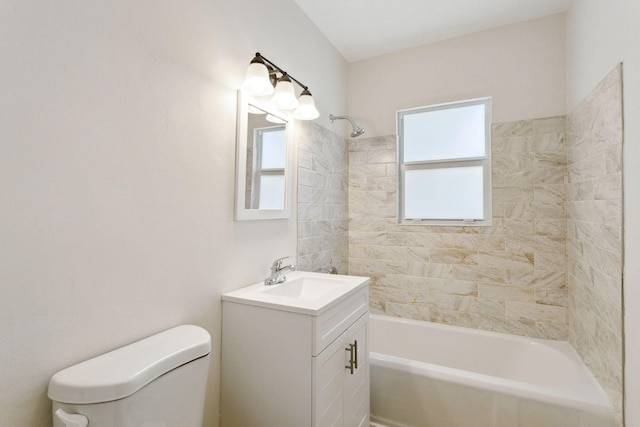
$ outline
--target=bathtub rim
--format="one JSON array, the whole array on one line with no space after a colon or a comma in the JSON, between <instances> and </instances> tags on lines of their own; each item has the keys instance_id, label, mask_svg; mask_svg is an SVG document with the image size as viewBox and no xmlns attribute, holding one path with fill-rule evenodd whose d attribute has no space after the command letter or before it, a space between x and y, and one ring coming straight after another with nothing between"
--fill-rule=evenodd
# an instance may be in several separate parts
<instances>
[{"instance_id":1,"label":"bathtub rim","mask_svg":"<svg viewBox=\"0 0 640 427\"><path fill-rule=\"evenodd\" d=\"M594 396L576 396L550 386L544 386L463 369L450 367L378 352L370 350L370 366L378 365L388 368L431 377L463 384L473 387L486 389L485 385L490 385L490 390L499 393L514 395L546 403L558 405L562 403L569 407L608 417L613 416L614 410L605 391L590 371L586 370L597 389ZM503 337L507 339L528 344L532 342L547 345L557 351L586 366L573 347L567 342L535 338L504 333L425 321L371 313L370 321L373 325L376 321L399 323L434 328L444 331L455 329L464 331L482 336L495 337ZM573 351L573 355L566 354L567 346ZM399 366L408 367L400 370Z\"/></svg>"},{"instance_id":2,"label":"bathtub rim","mask_svg":"<svg viewBox=\"0 0 640 427\"><path fill-rule=\"evenodd\" d=\"M573 398L565 393L557 392L553 388L529 384L520 381L510 380L489 375L427 363L375 352L370 352L369 357L371 369L377 366L413 374L451 382L507 395L529 399L540 402L573 408L608 417L613 409L608 401L592 401ZM522 387L524 383L527 387Z\"/></svg>"},{"instance_id":3,"label":"bathtub rim","mask_svg":"<svg viewBox=\"0 0 640 427\"><path fill-rule=\"evenodd\" d=\"M484 336L493 337L497 336L508 337L508 339L523 342L542 342L557 350L563 351L566 344L570 345L569 342L549 339L528 337L523 335L510 334L502 332L479 329L463 326L453 325L429 321L423 320L411 319L375 313L369 313L370 319L378 319L384 321L392 321L398 323L402 323L420 326L426 324L434 328L442 330L455 329L463 330L477 335Z\"/></svg>"}]
</instances>

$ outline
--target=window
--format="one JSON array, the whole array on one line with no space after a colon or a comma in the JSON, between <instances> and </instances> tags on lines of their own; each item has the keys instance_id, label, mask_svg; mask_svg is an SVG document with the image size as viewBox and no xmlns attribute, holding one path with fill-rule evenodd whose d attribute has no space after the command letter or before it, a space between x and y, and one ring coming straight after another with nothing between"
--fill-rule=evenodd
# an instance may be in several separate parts
<instances>
[{"instance_id":1,"label":"window","mask_svg":"<svg viewBox=\"0 0 640 427\"><path fill-rule=\"evenodd\" d=\"M256 152L256 157L255 161L257 165L255 169L256 176L254 194L258 195L258 209L282 209L284 205L285 190L285 163L286 159L285 126L276 126L267 128L258 128L255 130Z\"/></svg>"},{"instance_id":2,"label":"window","mask_svg":"<svg viewBox=\"0 0 640 427\"><path fill-rule=\"evenodd\" d=\"M398 136L399 211L398 222L404 224L481 225L491 225L490 121L491 98L479 99L399 111L397 116Z\"/></svg>"}]
</instances>

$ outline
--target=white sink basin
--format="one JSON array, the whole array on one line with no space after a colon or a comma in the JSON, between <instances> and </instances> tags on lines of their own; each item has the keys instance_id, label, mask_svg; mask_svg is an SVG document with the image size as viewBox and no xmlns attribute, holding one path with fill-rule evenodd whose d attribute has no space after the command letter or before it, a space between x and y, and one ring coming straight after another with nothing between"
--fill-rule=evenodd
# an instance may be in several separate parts
<instances>
[{"instance_id":1,"label":"white sink basin","mask_svg":"<svg viewBox=\"0 0 640 427\"><path fill-rule=\"evenodd\" d=\"M310 314L318 314L342 298L363 286L368 286L369 278L365 277L294 271L286 274L287 280L281 284L266 285L262 282L222 295L222 300L237 302L254 305L279 308L288 311L292 311Z\"/></svg>"},{"instance_id":2,"label":"white sink basin","mask_svg":"<svg viewBox=\"0 0 640 427\"><path fill-rule=\"evenodd\" d=\"M304 276L291 279L290 274L286 281L280 284L267 286L263 293L271 295L298 299L303 300L312 300L320 298L329 293L334 291L344 285L343 281L322 277L321 278Z\"/></svg>"}]
</instances>

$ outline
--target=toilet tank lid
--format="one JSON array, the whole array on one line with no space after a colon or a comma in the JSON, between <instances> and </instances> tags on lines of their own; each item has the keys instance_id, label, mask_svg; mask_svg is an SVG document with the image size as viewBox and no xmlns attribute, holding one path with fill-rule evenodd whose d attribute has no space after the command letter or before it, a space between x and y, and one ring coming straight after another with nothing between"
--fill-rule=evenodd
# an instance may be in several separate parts
<instances>
[{"instance_id":1,"label":"toilet tank lid","mask_svg":"<svg viewBox=\"0 0 640 427\"><path fill-rule=\"evenodd\" d=\"M72 366L57 373L49 380L48 396L51 400L63 403L80 404L100 403L119 399L129 396L160 376L184 364L209 354L211 350L211 339L209 333L203 328L192 325L181 325Z\"/></svg>"}]
</instances>

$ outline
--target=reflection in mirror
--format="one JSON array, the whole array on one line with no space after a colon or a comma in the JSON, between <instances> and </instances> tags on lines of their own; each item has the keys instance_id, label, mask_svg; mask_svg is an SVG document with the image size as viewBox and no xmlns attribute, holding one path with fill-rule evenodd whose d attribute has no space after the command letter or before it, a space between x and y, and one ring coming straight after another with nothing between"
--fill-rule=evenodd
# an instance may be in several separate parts
<instances>
[{"instance_id":1,"label":"reflection in mirror","mask_svg":"<svg viewBox=\"0 0 640 427\"><path fill-rule=\"evenodd\" d=\"M253 105L249 104L248 113L246 182L245 209L262 209L267 210L284 209L285 199L285 174L286 152L286 124L274 124L273 121L283 121Z\"/></svg>"},{"instance_id":2,"label":"reflection in mirror","mask_svg":"<svg viewBox=\"0 0 640 427\"><path fill-rule=\"evenodd\" d=\"M291 120L287 115L274 109L262 99L247 96L239 91L237 147L236 206L236 220L288 218L290 214L292 189L291 176L293 169L292 161Z\"/></svg>"}]
</instances>

